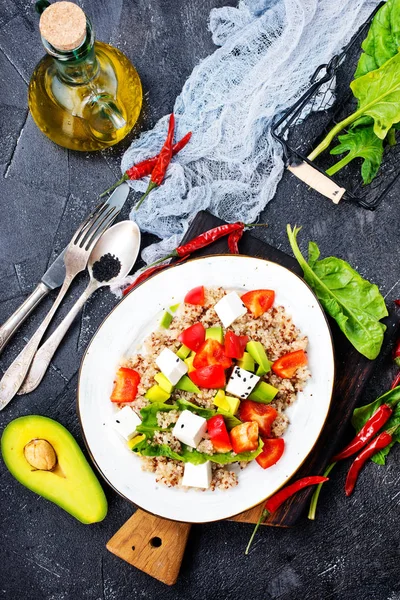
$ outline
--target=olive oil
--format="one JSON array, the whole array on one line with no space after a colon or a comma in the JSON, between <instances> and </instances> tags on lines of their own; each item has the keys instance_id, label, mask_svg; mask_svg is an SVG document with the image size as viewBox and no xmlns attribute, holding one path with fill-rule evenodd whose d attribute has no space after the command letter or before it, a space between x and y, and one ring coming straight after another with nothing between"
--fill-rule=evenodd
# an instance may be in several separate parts
<instances>
[{"instance_id":1,"label":"olive oil","mask_svg":"<svg viewBox=\"0 0 400 600\"><path fill-rule=\"evenodd\" d=\"M44 36L46 29L41 27L42 41L48 53L38 64L32 76L29 87L28 98L29 107L33 118L40 130L54 142L69 149L83 151L94 151L116 144L126 136L138 119L142 104L142 89L138 73L125 55L115 48L105 43L94 41L94 34L90 22L83 14L85 31L82 32L83 41L75 48L69 49L66 40L69 22L52 44ZM82 10L74 4L67 2L59 2L51 5L44 11L41 20L48 10L63 5L70 5L75 9ZM79 24L75 23L72 34L76 37ZM55 47L56 42L63 48Z\"/></svg>"}]
</instances>

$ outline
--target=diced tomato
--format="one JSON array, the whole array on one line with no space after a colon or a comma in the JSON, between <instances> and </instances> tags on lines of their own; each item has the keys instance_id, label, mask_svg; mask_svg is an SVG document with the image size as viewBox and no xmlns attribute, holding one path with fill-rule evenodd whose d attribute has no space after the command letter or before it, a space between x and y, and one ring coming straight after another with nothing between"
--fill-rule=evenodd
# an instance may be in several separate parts
<instances>
[{"instance_id":1,"label":"diced tomato","mask_svg":"<svg viewBox=\"0 0 400 600\"><path fill-rule=\"evenodd\" d=\"M306 363L308 362L306 353L302 350L298 350L287 354L281 357L276 361L272 365L272 371L277 375L282 378L291 378L295 373L297 369L308 364Z\"/></svg>"},{"instance_id":2,"label":"diced tomato","mask_svg":"<svg viewBox=\"0 0 400 600\"><path fill-rule=\"evenodd\" d=\"M240 336L231 331L227 331L225 335L225 354L227 357L239 359L243 358L244 351L249 340L248 336Z\"/></svg>"},{"instance_id":3,"label":"diced tomato","mask_svg":"<svg viewBox=\"0 0 400 600\"><path fill-rule=\"evenodd\" d=\"M226 383L225 376L225 372L224 368L220 365L210 365L193 371L188 373L190 378L197 386L212 389L217 389L224 388Z\"/></svg>"},{"instance_id":4,"label":"diced tomato","mask_svg":"<svg viewBox=\"0 0 400 600\"><path fill-rule=\"evenodd\" d=\"M233 450L235 453L239 454L243 452L253 451L257 449L259 441L258 440L259 429L257 423L253 422L246 422L234 427L230 432L230 437Z\"/></svg>"},{"instance_id":5,"label":"diced tomato","mask_svg":"<svg viewBox=\"0 0 400 600\"><path fill-rule=\"evenodd\" d=\"M225 355L224 346L214 339L210 338L205 340L196 353L193 362L194 369L199 369L210 365L217 364L221 365L225 369L229 368L232 364L232 360Z\"/></svg>"},{"instance_id":6,"label":"diced tomato","mask_svg":"<svg viewBox=\"0 0 400 600\"><path fill-rule=\"evenodd\" d=\"M273 304L275 297L275 292L272 290L253 290L240 297L242 301L248 310L252 313L254 317L258 317L265 313Z\"/></svg>"},{"instance_id":7,"label":"diced tomato","mask_svg":"<svg viewBox=\"0 0 400 600\"><path fill-rule=\"evenodd\" d=\"M138 372L132 369L122 367L118 369L114 383L114 388L110 398L112 402L125 403L132 402L137 397L138 385L140 381L140 376Z\"/></svg>"},{"instance_id":8,"label":"diced tomato","mask_svg":"<svg viewBox=\"0 0 400 600\"><path fill-rule=\"evenodd\" d=\"M183 331L178 337L178 340L193 351L196 352L204 341L205 339L205 329L202 323L196 323Z\"/></svg>"},{"instance_id":9,"label":"diced tomato","mask_svg":"<svg viewBox=\"0 0 400 600\"><path fill-rule=\"evenodd\" d=\"M217 452L224 453L231 451L232 447L227 429L222 415L218 414L208 419L207 424L207 431L214 448Z\"/></svg>"},{"instance_id":10,"label":"diced tomato","mask_svg":"<svg viewBox=\"0 0 400 600\"><path fill-rule=\"evenodd\" d=\"M266 469L276 464L281 457L284 451L285 442L283 438L272 438L272 439L261 437L264 444L262 452L255 459L260 466L264 469Z\"/></svg>"},{"instance_id":11,"label":"diced tomato","mask_svg":"<svg viewBox=\"0 0 400 600\"><path fill-rule=\"evenodd\" d=\"M194 305L204 306L205 302L205 297L204 286L199 286L190 290L186 295L183 302Z\"/></svg>"},{"instance_id":12,"label":"diced tomato","mask_svg":"<svg viewBox=\"0 0 400 600\"><path fill-rule=\"evenodd\" d=\"M260 433L263 436L269 437L271 434L271 427L278 414L276 410L272 406L256 402L250 400L246 400L241 402L239 410L239 416L242 421L252 421L257 423L259 427Z\"/></svg>"}]
</instances>

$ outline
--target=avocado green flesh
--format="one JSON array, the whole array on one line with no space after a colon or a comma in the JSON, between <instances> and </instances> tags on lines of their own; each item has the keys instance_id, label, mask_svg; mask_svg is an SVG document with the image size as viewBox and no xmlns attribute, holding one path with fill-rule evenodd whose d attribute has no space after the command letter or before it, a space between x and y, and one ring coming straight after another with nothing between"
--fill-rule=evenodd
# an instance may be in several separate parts
<instances>
[{"instance_id":1,"label":"avocado green flesh","mask_svg":"<svg viewBox=\"0 0 400 600\"><path fill-rule=\"evenodd\" d=\"M205 339L213 339L217 341L221 344L223 344L224 338L223 332L223 328L219 326L216 326L206 329L205 334Z\"/></svg>"},{"instance_id":2,"label":"avocado green flesh","mask_svg":"<svg viewBox=\"0 0 400 600\"><path fill-rule=\"evenodd\" d=\"M87 524L95 523L103 520L106 516L108 507L105 495L95 475L74 438L62 425L51 419L41 416L32 415L18 418L11 422L4 430L1 440L1 450L4 462L12 475L22 484L34 492L58 505L81 522ZM57 456L57 465L54 471L48 471L36 470L29 464L24 455L24 448L32 439L43 439L48 441L53 447Z\"/></svg>"},{"instance_id":3,"label":"avocado green flesh","mask_svg":"<svg viewBox=\"0 0 400 600\"><path fill-rule=\"evenodd\" d=\"M251 341L246 344L246 350L254 360L259 366L255 373L259 376L262 376L269 372L271 368L272 363L269 361L265 351L261 343L259 342Z\"/></svg>"},{"instance_id":4,"label":"avocado green flesh","mask_svg":"<svg viewBox=\"0 0 400 600\"><path fill-rule=\"evenodd\" d=\"M176 389L193 393L199 393L200 389L194 384L188 376L184 375L178 382L175 387L176 387Z\"/></svg>"},{"instance_id":5,"label":"avocado green flesh","mask_svg":"<svg viewBox=\"0 0 400 600\"><path fill-rule=\"evenodd\" d=\"M275 397L279 390L273 386L265 382L261 381L256 386L252 392L248 397L248 399L261 403L265 403L266 404L271 402Z\"/></svg>"},{"instance_id":6,"label":"avocado green flesh","mask_svg":"<svg viewBox=\"0 0 400 600\"><path fill-rule=\"evenodd\" d=\"M159 323L160 327L167 329L169 328L173 319L173 317L168 311L164 311Z\"/></svg>"},{"instance_id":7,"label":"avocado green flesh","mask_svg":"<svg viewBox=\"0 0 400 600\"><path fill-rule=\"evenodd\" d=\"M243 357L237 361L237 366L247 371L254 372L255 368L255 362L253 358L248 352L244 352Z\"/></svg>"}]
</instances>

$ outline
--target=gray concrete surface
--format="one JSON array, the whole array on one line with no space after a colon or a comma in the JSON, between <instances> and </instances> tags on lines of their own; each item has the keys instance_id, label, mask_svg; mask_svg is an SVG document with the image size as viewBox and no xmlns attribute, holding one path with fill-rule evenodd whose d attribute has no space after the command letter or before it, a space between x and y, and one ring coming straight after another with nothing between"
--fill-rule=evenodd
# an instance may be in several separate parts
<instances>
[{"instance_id":1,"label":"gray concrete surface","mask_svg":"<svg viewBox=\"0 0 400 600\"><path fill-rule=\"evenodd\" d=\"M105 543L133 512L133 507L105 486L110 512L102 524L85 527L64 512L16 483L0 460L0 597L9 600L69 600L182 599L329 600L399 600L399 473L400 455L396 447L384 468L369 463L351 500L344 498L345 466L337 467L328 492L322 494L317 521L311 524L306 518L293 530L262 529L248 558L243 554L252 526L223 522L193 527L178 584L170 589L106 552ZM37 130L27 112L26 87L33 69L42 54L33 4L26 0L0 0L0 199L0 322L5 320L37 282L48 263L61 250L84 215L95 205L97 194L114 181L119 172L120 157L135 132L120 146L99 154L83 155L56 147ZM92 19L98 38L116 45L130 57L140 73L146 94L146 106L140 126L148 128L171 109L176 96L195 64L214 49L206 25L211 7L226 4L228 0L147 0L84 0L81 4ZM310 238L318 241L323 255L332 254L345 258L364 275L378 284L389 305L400 293L399 253L400 183L395 186L383 203L373 214L351 205L333 206L285 173L276 196L261 216L270 227L255 234L289 252L285 231L286 222L302 224L302 250ZM60 420L84 446L75 410L77 375L81 354L101 321L117 300L107 291L92 298L56 356L42 385L32 395L16 398L0 416L1 428L18 416L37 413ZM52 301L47 299L0 357L0 370L4 371L36 327ZM387 389L394 372L388 347L384 349L362 404ZM77 282L59 314L63 315L85 285L83 277Z\"/></svg>"}]
</instances>

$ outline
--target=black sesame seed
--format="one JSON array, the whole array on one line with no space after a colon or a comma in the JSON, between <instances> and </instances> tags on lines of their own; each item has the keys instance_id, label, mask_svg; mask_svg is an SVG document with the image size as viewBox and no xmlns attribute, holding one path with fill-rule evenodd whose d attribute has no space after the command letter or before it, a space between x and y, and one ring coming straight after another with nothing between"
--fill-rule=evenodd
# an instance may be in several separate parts
<instances>
[{"instance_id":1,"label":"black sesame seed","mask_svg":"<svg viewBox=\"0 0 400 600\"><path fill-rule=\"evenodd\" d=\"M246 394L242 394L241 397L242 398L246 398Z\"/></svg>"},{"instance_id":2,"label":"black sesame seed","mask_svg":"<svg viewBox=\"0 0 400 600\"><path fill-rule=\"evenodd\" d=\"M93 264L92 270L94 278L100 282L105 282L110 280L116 277L120 272L121 268L121 264L119 259L115 256L110 253L106 253L108 254L103 255L100 259Z\"/></svg>"},{"instance_id":3,"label":"black sesame seed","mask_svg":"<svg viewBox=\"0 0 400 600\"><path fill-rule=\"evenodd\" d=\"M252 388L252 386L248 386L248 388L246 389L251 390Z\"/></svg>"},{"instance_id":4,"label":"black sesame seed","mask_svg":"<svg viewBox=\"0 0 400 600\"><path fill-rule=\"evenodd\" d=\"M120 421L118 420L116 420L116 423L120 424Z\"/></svg>"},{"instance_id":5,"label":"black sesame seed","mask_svg":"<svg viewBox=\"0 0 400 600\"><path fill-rule=\"evenodd\" d=\"M251 374L250 377L250 379L254 377L254 374Z\"/></svg>"},{"instance_id":6,"label":"black sesame seed","mask_svg":"<svg viewBox=\"0 0 400 600\"><path fill-rule=\"evenodd\" d=\"M179 356L176 360L177 363L179 363L179 360L180 362Z\"/></svg>"},{"instance_id":7,"label":"black sesame seed","mask_svg":"<svg viewBox=\"0 0 400 600\"><path fill-rule=\"evenodd\" d=\"M244 377L243 380L243 382L246 382L246 379L248 378Z\"/></svg>"},{"instance_id":8,"label":"black sesame seed","mask_svg":"<svg viewBox=\"0 0 400 600\"><path fill-rule=\"evenodd\" d=\"M184 424L181 424L181 429L184 428Z\"/></svg>"}]
</instances>

